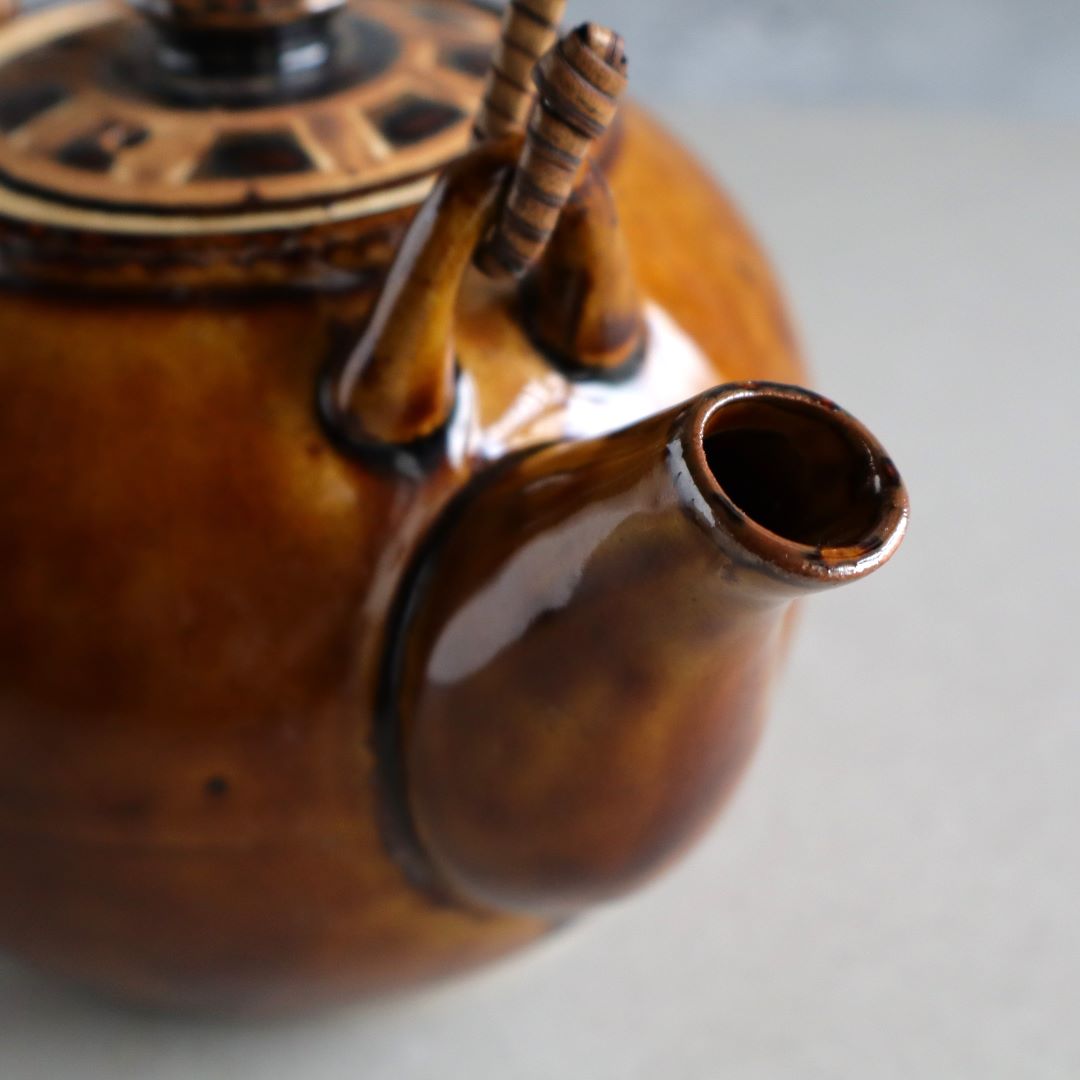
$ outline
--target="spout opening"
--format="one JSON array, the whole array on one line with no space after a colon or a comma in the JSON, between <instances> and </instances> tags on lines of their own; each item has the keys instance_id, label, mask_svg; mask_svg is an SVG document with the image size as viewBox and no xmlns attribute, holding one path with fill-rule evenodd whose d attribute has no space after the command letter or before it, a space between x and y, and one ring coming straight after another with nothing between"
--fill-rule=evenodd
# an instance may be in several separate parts
<instances>
[{"instance_id":1,"label":"spout opening","mask_svg":"<svg viewBox=\"0 0 1080 1080\"><path fill-rule=\"evenodd\" d=\"M860 423L829 400L807 390L775 384L749 383L723 389L703 400L692 426L692 445L687 448L697 485L711 507L722 512L730 535L742 549L780 571L806 578L825 580L863 575L885 562L899 544L907 518L907 497L895 466L876 438Z\"/></svg>"}]
</instances>

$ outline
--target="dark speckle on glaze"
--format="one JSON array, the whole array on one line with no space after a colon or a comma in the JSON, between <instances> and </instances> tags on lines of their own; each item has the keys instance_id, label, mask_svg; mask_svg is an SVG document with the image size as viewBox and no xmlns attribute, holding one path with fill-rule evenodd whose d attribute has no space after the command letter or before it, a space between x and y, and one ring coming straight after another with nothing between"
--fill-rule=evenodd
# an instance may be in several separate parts
<instances>
[{"instance_id":1,"label":"dark speckle on glaze","mask_svg":"<svg viewBox=\"0 0 1080 1080\"><path fill-rule=\"evenodd\" d=\"M207 796L214 799L222 798L230 792L230 785L228 781L224 776L214 775L207 779L204 785L204 790Z\"/></svg>"}]
</instances>

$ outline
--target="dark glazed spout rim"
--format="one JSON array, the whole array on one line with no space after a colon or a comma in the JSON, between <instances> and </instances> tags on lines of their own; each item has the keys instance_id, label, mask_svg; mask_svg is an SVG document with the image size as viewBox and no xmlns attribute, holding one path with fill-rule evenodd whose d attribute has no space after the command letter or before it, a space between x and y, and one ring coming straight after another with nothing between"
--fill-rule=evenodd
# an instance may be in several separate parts
<instances>
[{"instance_id":1,"label":"dark glazed spout rim","mask_svg":"<svg viewBox=\"0 0 1080 1080\"><path fill-rule=\"evenodd\" d=\"M777 383L752 381L722 386L700 398L690 409L671 447L677 473L685 469L693 490L684 492L692 508L736 560L801 586L838 584L862 578L886 563L901 545L910 512L907 491L891 458L873 434L853 416L826 397L804 388ZM705 440L714 432L725 410L737 403L777 403L796 408L848 443L863 461L874 488L869 496L873 513L858 535L839 543L813 543L782 535L753 518L722 486L708 460Z\"/></svg>"}]
</instances>

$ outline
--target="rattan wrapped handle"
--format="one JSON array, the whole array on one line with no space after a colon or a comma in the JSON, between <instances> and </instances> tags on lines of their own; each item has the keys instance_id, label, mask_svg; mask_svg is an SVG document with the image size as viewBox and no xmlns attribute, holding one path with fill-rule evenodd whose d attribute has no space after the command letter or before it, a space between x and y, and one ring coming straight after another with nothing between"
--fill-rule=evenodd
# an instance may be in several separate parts
<instances>
[{"instance_id":1,"label":"rattan wrapped handle","mask_svg":"<svg viewBox=\"0 0 1080 1080\"><path fill-rule=\"evenodd\" d=\"M557 41L559 27L566 5L566 0L511 0L504 13L501 36L496 46L488 73L481 105L475 124L475 133L478 140L496 137L524 130L536 97L533 76L536 65Z\"/></svg>"},{"instance_id":2,"label":"rattan wrapped handle","mask_svg":"<svg viewBox=\"0 0 1080 1080\"><path fill-rule=\"evenodd\" d=\"M477 265L491 277L523 276L542 254L573 189L589 147L608 130L627 82L627 59L623 39L612 30L593 24L585 24L566 36L538 62L534 75L539 97L531 115L525 147L509 191L490 236L477 255Z\"/></svg>"}]
</instances>

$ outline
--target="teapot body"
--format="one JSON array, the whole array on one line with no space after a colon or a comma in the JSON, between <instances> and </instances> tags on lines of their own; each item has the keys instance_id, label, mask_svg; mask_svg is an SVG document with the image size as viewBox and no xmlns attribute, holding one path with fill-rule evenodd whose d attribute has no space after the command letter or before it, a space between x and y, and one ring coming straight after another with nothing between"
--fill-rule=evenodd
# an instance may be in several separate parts
<instances>
[{"instance_id":1,"label":"teapot body","mask_svg":"<svg viewBox=\"0 0 1080 1080\"><path fill-rule=\"evenodd\" d=\"M647 312L650 340L640 367L618 383L582 383L554 369L521 332L513 292L471 273L460 295L457 356L470 414L468 437L455 455L422 477L382 470L337 454L313 407L317 377L336 347L361 330L410 209L379 218L382 266L346 286L199 287L195 277L173 291L5 283L0 296L0 719L0 949L90 986L147 1003L218 1011L291 1008L399 987L473 966L533 940L552 926L544 917L449 904L414 885L393 856L381 824L373 727L389 614L407 564L449 499L490 461L534 444L612 431L724 381L750 379L800 382L805 377L769 267L742 221L700 166L646 113L629 106L604 163Z\"/></svg>"}]
</instances>

